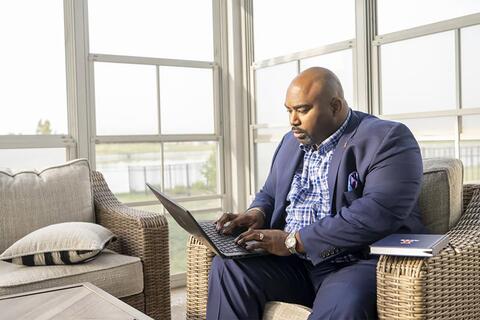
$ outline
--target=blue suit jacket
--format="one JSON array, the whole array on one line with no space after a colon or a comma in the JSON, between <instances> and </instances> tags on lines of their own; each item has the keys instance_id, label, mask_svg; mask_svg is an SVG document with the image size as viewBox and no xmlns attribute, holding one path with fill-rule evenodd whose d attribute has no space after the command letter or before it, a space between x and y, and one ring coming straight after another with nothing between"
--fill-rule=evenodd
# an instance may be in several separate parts
<instances>
[{"instance_id":1,"label":"blue suit jacket","mask_svg":"<svg viewBox=\"0 0 480 320\"><path fill-rule=\"evenodd\" d=\"M315 265L325 260L344 254L361 250L373 242L391 233L426 233L420 217L418 202L423 172L421 155L417 142L407 127L400 123L382 120L361 112L352 111L352 116L333 154L328 174L328 181L331 209L331 215L303 228L299 231L307 256ZM302 165L304 153L299 149L299 143L290 132L284 136L274 155L270 172L263 187L256 196L250 207L261 207L266 213L266 226L275 229L283 229L285 225L287 197L296 168ZM354 190L348 191L348 177L354 172L358 173L359 182Z\"/></svg>"}]
</instances>

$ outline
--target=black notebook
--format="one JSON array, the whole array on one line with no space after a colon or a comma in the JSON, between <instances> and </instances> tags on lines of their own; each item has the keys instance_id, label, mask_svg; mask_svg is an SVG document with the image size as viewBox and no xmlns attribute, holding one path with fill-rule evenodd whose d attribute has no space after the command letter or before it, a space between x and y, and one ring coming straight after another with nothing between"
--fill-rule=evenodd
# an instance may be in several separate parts
<instances>
[{"instance_id":1,"label":"black notebook","mask_svg":"<svg viewBox=\"0 0 480 320\"><path fill-rule=\"evenodd\" d=\"M433 234L392 234L370 245L370 253L380 255L408 256L423 257L429 257L437 255L440 250L447 246L449 240L447 235Z\"/></svg>"}]
</instances>

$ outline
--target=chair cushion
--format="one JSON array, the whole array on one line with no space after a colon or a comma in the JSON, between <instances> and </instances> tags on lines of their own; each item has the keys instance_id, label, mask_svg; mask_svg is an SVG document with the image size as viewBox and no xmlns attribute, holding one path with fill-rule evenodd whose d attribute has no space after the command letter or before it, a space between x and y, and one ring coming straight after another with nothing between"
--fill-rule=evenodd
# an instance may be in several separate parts
<instances>
[{"instance_id":1,"label":"chair cushion","mask_svg":"<svg viewBox=\"0 0 480 320\"><path fill-rule=\"evenodd\" d=\"M422 188L419 200L420 211L422 215L423 222L432 233L444 234L458 222L462 213L463 201L463 166L461 161L457 159L442 159L425 159L423 163L424 171Z\"/></svg>"},{"instance_id":2,"label":"chair cushion","mask_svg":"<svg viewBox=\"0 0 480 320\"><path fill-rule=\"evenodd\" d=\"M51 224L74 221L89 222L94 222L94 211L92 190L89 163L84 159L79 159L57 166L48 168L39 172L31 171L24 171L13 174L6 171L0 171L0 252L2 252L16 241L33 231Z\"/></svg>"},{"instance_id":3,"label":"chair cushion","mask_svg":"<svg viewBox=\"0 0 480 320\"><path fill-rule=\"evenodd\" d=\"M17 241L4 252L0 256L0 260L13 263L32 266L37 265L50 265L73 264L84 262L94 258L115 238L114 234L109 230L102 226L94 223L80 222L67 222L47 226L32 232Z\"/></svg>"},{"instance_id":4,"label":"chair cushion","mask_svg":"<svg viewBox=\"0 0 480 320\"><path fill-rule=\"evenodd\" d=\"M311 313L311 309L305 306L294 304L275 301L266 303L264 311L263 320L306 320Z\"/></svg>"},{"instance_id":5,"label":"chair cushion","mask_svg":"<svg viewBox=\"0 0 480 320\"><path fill-rule=\"evenodd\" d=\"M143 273L142 264L139 258L121 255L109 250L105 250L94 260L84 264L68 265L41 266L27 267L0 261L0 296L14 294L29 291L52 287L73 284L83 282L89 282L119 298L134 295L142 292L144 287L143 280Z\"/></svg>"}]
</instances>

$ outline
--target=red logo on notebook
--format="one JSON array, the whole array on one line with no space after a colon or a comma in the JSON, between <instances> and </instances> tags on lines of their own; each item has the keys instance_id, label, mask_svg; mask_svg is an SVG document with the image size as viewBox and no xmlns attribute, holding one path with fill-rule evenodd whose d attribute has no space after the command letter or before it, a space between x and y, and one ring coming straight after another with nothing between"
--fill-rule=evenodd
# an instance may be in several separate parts
<instances>
[{"instance_id":1,"label":"red logo on notebook","mask_svg":"<svg viewBox=\"0 0 480 320\"><path fill-rule=\"evenodd\" d=\"M417 242L420 240L416 239L401 239L400 242L400 244L405 245L409 245L413 243L413 242Z\"/></svg>"}]
</instances>

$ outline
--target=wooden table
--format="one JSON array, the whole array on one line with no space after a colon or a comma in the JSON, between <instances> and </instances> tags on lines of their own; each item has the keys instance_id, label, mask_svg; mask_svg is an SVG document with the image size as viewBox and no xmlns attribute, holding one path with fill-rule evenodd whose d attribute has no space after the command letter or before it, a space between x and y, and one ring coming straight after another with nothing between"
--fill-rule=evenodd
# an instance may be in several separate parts
<instances>
[{"instance_id":1,"label":"wooden table","mask_svg":"<svg viewBox=\"0 0 480 320\"><path fill-rule=\"evenodd\" d=\"M56 319L60 320L99 319L106 320L110 319L114 320L131 320L135 319L140 320L153 320L153 319L104 291L89 283L82 283L74 285L52 288L12 295L0 297L0 320L8 320L28 320L32 319L39 320Z\"/></svg>"}]
</instances>

